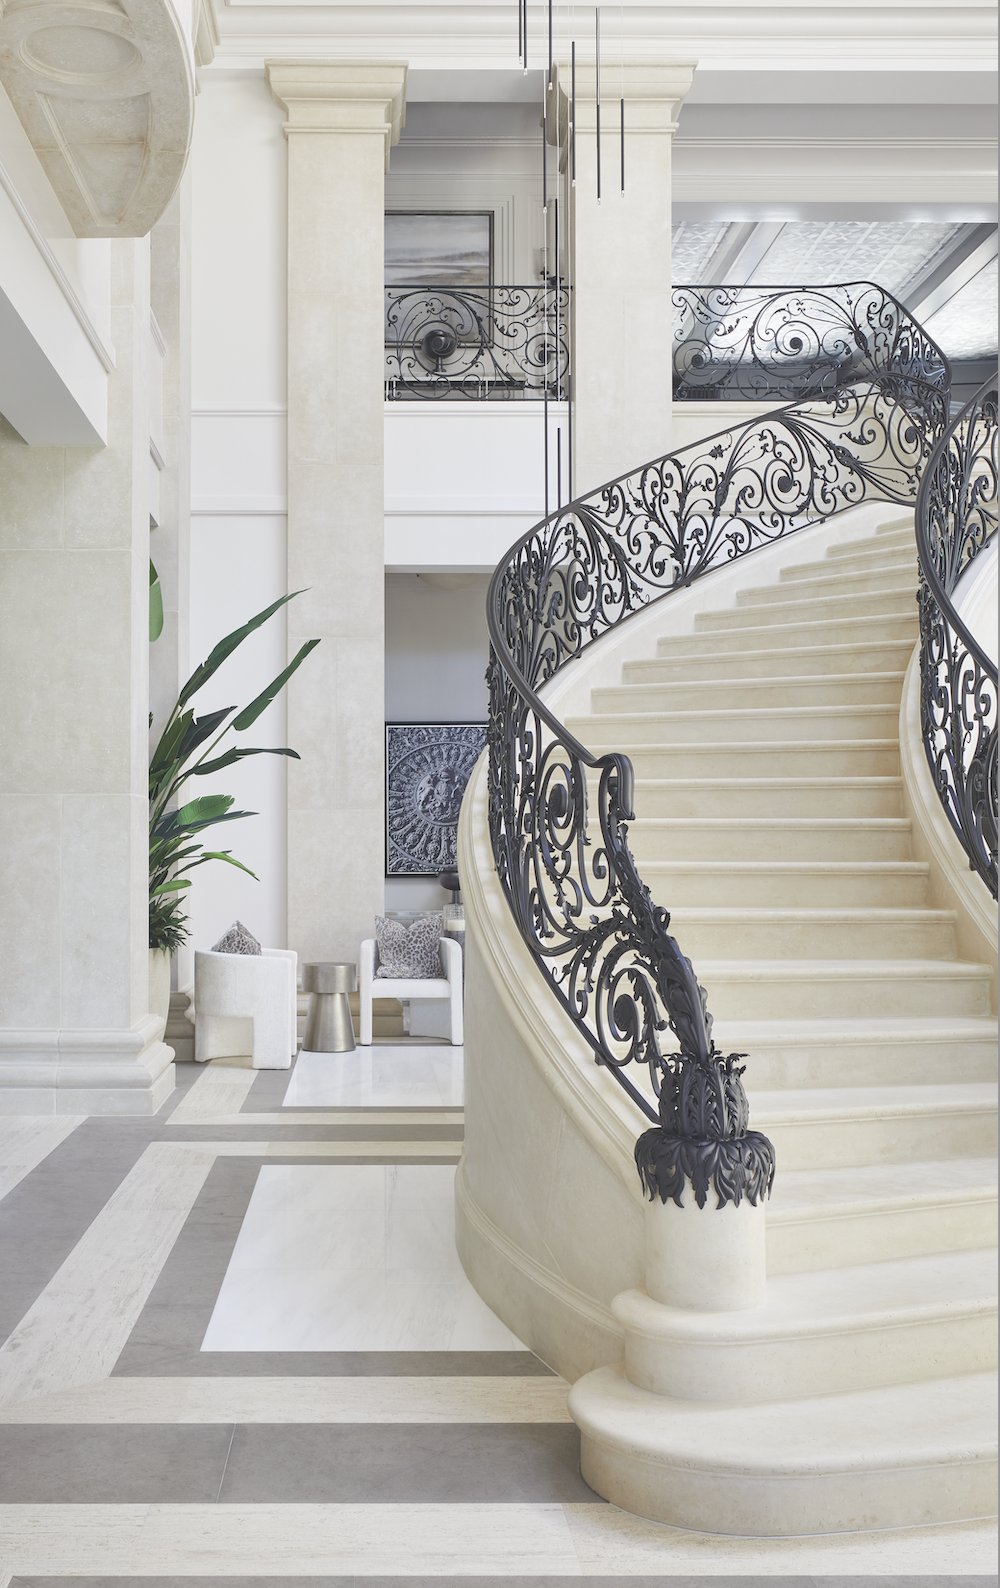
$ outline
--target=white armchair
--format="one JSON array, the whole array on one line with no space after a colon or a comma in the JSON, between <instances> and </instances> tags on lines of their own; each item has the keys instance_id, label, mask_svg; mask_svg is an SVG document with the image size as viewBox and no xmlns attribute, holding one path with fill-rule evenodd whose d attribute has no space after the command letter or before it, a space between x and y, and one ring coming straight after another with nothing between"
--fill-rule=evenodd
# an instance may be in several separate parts
<instances>
[{"instance_id":1,"label":"white armchair","mask_svg":"<svg viewBox=\"0 0 1000 1588\"><path fill-rule=\"evenodd\" d=\"M195 991L194 995L195 1061L201 1064L215 1058L251 1053L254 1068L288 1069L297 1050L297 955L294 951L263 949L261 955L228 954L205 951L195 951Z\"/></svg>"},{"instance_id":2,"label":"white armchair","mask_svg":"<svg viewBox=\"0 0 1000 1588\"><path fill-rule=\"evenodd\" d=\"M374 998L389 998L415 1000L447 1000L449 1004L451 1044L462 1045L464 1038L462 950L457 941L444 934L440 939L439 946L444 976L436 978L393 979L375 977L375 939L368 939L361 943L358 978L360 1026L359 1045L372 1045L372 1011Z\"/></svg>"}]
</instances>

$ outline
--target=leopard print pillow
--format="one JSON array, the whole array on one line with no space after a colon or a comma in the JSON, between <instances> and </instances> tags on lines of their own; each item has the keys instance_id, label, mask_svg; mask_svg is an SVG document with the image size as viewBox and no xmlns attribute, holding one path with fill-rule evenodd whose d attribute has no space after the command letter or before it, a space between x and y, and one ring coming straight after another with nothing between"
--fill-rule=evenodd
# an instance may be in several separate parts
<instances>
[{"instance_id":1,"label":"leopard print pillow","mask_svg":"<svg viewBox=\"0 0 1000 1588\"><path fill-rule=\"evenodd\" d=\"M261 956L262 952L261 945L238 919L212 948L212 952L228 954L251 955Z\"/></svg>"},{"instance_id":2,"label":"leopard print pillow","mask_svg":"<svg viewBox=\"0 0 1000 1588\"><path fill-rule=\"evenodd\" d=\"M442 928L442 914L436 913L423 916L409 926L390 917L376 916L376 937L378 964L375 974L376 978L393 979L427 979L440 978L443 974L438 946Z\"/></svg>"}]
</instances>

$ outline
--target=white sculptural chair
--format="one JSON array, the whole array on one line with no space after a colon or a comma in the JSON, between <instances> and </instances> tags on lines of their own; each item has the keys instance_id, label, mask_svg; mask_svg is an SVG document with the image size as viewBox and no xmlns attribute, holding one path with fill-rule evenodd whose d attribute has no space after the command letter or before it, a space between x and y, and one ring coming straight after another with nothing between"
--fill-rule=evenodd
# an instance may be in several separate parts
<instances>
[{"instance_id":1,"label":"white sculptural chair","mask_svg":"<svg viewBox=\"0 0 1000 1588\"><path fill-rule=\"evenodd\" d=\"M462 951L458 942L445 934L438 940L444 977L426 979L420 978L407 979L375 978L376 943L372 938L361 943L358 978L360 1026L359 1046L372 1045L373 1015L373 999L378 998L407 999L411 1001L430 1000L447 1000L450 1007L450 1042L455 1045L462 1045L464 1037Z\"/></svg>"},{"instance_id":2,"label":"white sculptural chair","mask_svg":"<svg viewBox=\"0 0 1000 1588\"><path fill-rule=\"evenodd\" d=\"M253 1068L289 1069L297 1048L297 953L289 950L263 949L260 956L195 951L195 1062L204 1063L215 1058L251 1054Z\"/></svg>"}]
</instances>

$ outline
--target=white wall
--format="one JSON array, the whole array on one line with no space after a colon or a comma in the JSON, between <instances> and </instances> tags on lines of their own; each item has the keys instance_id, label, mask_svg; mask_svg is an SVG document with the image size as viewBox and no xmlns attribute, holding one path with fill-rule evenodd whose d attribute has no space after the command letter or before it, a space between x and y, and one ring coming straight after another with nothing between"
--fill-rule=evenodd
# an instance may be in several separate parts
<instances>
[{"instance_id":1,"label":"white wall","mask_svg":"<svg viewBox=\"0 0 1000 1588\"><path fill-rule=\"evenodd\" d=\"M416 573L386 573L386 721L391 722L486 722L488 694L485 678L489 650L485 616L486 578L480 578L458 589L440 589ZM386 880L386 909L438 909L448 899L433 879L399 878Z\"/></svg>"},{"instance_id":2,"label":"white wall","mask_svg":"<svg viewBox=\"0 0 1000 1588\"><path fill-rule=\"evenodd\" d=\"M189 912L194 948L210 947L235 919L241 919L266 946L285 946L285 757L258 756L214 774L188 781L185 799L209 793L233 794L235 807L260 813L253 817L206 830L206 849L227 850L259 876L259 883L224 862L211 862L194 872ZM221 638L285 593L285 529L282 517L223 518L199 519L191 548L191 666L202 661ZM198 716L230 704L242 710L285 666L286 618L281 610L241 645L194 701ZM285 705L283 693L245 734L227 736L219 751L237 743L256 747L286 745Z\"/></svg>"}]
</instances>

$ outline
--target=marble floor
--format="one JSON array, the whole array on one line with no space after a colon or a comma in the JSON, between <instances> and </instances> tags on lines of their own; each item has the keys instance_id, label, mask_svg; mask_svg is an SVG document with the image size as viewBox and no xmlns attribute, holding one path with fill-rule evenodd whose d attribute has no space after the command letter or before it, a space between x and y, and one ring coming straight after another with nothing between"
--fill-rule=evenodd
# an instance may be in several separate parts
<instances>
[{"instance_id":1,"label":"marble floor","mask_svg":"<svg viewBox=\"0 0 1000 1588\"><path fill-rule=\"evenodd\" d=\"M519 1343L468 1286L453 1250L451 1188L463 1136L461 1054L445 1045L395 1042L347 1056L302 1055L291 1072L254 1072L242 1063L178 1067L178 1088L154 1119L0 1119L0 1588L284 1588L451 1584L540 1588L586 1577L598 1585L821 1583L827 1588L984 1584L995 1570L995 1529L981 1524L829 1537L754 1541L683 1532L640 1520L603 1503L580 1479L578 1434L566 1411L567 1385Z\"/></svg>"}]
</instances>

